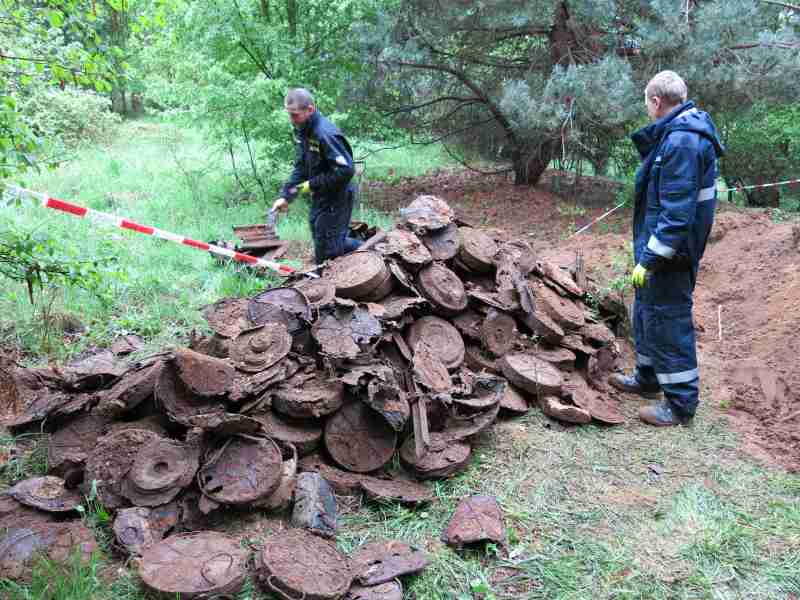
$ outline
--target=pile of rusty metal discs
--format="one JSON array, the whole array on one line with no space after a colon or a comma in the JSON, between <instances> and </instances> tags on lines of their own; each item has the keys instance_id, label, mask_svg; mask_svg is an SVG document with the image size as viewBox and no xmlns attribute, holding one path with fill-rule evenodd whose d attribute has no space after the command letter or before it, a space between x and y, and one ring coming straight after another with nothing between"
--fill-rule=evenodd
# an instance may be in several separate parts
<instances>
[{"instance_id":1,"label":"pile of rusty metal discs","mask_svg":"<svg viewBox=\"0 0 800 600\"><path fill-rule=\"evenodd\" d=\"M469 466L472 439L493 425L499 415L521 415L536 406L551 418L570 423L622 423L618 400L604 382L619 356L613 332L586 303L580 275L538 259L524 241L504 241L457 220L445 201L422 195L401 211L402 219L379 245L325 263L317 280L299 277L249 298L226 298L202 309L212 333L193 338L187 348L170 349L133 362L124 357L138 346L129 336L114 347L57 370L4 365L0 371L0 407L10 414L3 424L13 431L37 430L49 433L49 478L24 481L0 496L0 569L23 578L36 549L58 555L68 543L90 554L96 544L77 518L81 497L76 488L113 513L118 550L139 557L141 579L147 587L162 594L201 597L233 593L243 584L247 564L255 564L255 578L265 589L286 598L401 598L400 576L420 571L428 562L422 552L397 540L359 549L354 556L345 556L330 542L339 527L336 495L364 494L367 499L411 505L434 501L432 491L418 480L447 478ZM213 530L216 515L241 509L286 510L292 527L267 539L252 562L236 538ZM450 533L457 546L472 534Z\"/></svg>"}]
</instances>

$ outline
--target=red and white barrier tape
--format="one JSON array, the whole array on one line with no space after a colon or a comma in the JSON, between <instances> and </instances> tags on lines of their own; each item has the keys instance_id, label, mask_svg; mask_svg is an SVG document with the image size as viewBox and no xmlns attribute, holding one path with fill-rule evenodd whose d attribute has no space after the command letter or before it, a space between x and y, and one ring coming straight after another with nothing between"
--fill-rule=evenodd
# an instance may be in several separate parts
<instances>
[{"instance_id":1,"label":"red and white barrier tape","mask_svg":"<svg viewBox=\"0 0 800 600\"><path fill-rule=\"evenodd\" d=\"M793 179L780 182L776 182L767 184L761 184L757 185L727 188L723 190L719 190L720 193L735 192L753 189L775 187L783 185L800 184L800 179Z\"/></svg>"},{"instance_id":2,"label":"red and white barrier tape","mask_svg":"<svg viewBox=\"0 0 800 600\"><path fill-rule=\"evenodd\" d=\"M6 186L6 192L18 198L31 198L38 201L42 206L70 214L82 218L87 218L95 222L104 223L120 228L151 236L226 257L253 267L262 267L279 273L283 275L290 275L296 271L292 267L277 262L265 260L212 244L196 240L169 232L150 226L142 225L133 221L111 214L84 207L62 200L50 197L44 193L15 186Z\"/></svg>"}]
</instances>

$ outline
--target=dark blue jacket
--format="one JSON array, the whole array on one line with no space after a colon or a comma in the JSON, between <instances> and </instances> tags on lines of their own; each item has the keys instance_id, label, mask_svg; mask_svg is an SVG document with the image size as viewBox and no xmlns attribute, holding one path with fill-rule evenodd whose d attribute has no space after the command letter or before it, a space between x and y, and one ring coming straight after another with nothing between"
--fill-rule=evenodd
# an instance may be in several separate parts
<instances>
[{"instance_id":1,"label":"dark blue jacket","mask_svg":"<svg viewBox=\"0 0 800 600\"><path fill-rule=\"evenodd\" d=\"M651 271L679 268L696 268L703 254L713 222L716 205L716 180L718 173L717 159L722 156L724 150L710 116L694 107L691 101L681 105L664 117L634 133L632 139L643 161L636 174L633 236L635 261Z\"/></svg>"},{"instance_id":2,"label":"dark blue jacket","mask_svg":"<svg viewBox=\"0 0 800 600\"><path fill-rule=\"evenodd\" d=\"M280 195L288 201L293 200L298 193L290 191L305 180L309 181L313 199L328 199L333 202L345 191L355 172L351 147L341 131L330 121L316 110L311 117L300 127L294 129L296 146L294 168L288 180L283 187Z\"/></svg>"}]
</instances>

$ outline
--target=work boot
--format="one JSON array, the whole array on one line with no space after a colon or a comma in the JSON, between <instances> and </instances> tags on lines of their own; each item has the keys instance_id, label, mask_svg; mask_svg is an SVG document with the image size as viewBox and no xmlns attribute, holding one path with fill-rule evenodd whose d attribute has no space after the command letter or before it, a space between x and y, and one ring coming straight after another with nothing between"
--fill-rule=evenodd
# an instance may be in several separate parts
<instances>
[{"instance_id":1,"label":"work boot","mask_svg":"<svg viewBox=\"0 0 800 600\"><path fill-rule=\"evenodd\" d=\"M624 392L635 394L648 399L657 399L661 398L661 389L657 386L645 386L635 376L628 376L622 373L614 373L608 378L609 383L614 387Z\"/></svg>"},{"instance_id":2,"label":"work boot","mask_svg":"<svg viewBox=\"0 0 800 600\"><path fill-rule=\"evenodd\" d=\"M646 423L660 427L682 425L687 424L691 419L691 417L686 418L678 414L667 401L663 401L640 408L639 413L639 418Z\"/></svg>"}]
</instances>

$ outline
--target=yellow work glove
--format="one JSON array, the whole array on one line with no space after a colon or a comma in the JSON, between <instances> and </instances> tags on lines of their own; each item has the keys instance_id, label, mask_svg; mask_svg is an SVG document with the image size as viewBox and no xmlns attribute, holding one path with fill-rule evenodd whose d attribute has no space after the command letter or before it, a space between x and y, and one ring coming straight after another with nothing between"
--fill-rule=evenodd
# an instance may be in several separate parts
<instances>
[{"instance_id":1,"label":"yellow work glove","mask_svg":"<svg viewBox=\"0 0 800 600\"><path fill-rule=\"evenodd\" d=\"M301 193L310 193L310 183L309 181L305 181L298 185L298 191Z\"/></svg>"},{"instance_id":2,"label":"yellow work glove","mask_svg":"<svg viewBox=\"0 0 800 600\"><path fill-rule=\"evenodd\" d=\"M638 263L633 270L631 277L631 282L633 286L639 288L644 287L646 280L649 275L648 271L645 267Z\"/></svg>"}]
</instances>

